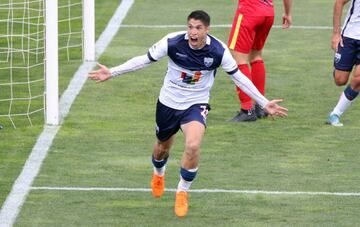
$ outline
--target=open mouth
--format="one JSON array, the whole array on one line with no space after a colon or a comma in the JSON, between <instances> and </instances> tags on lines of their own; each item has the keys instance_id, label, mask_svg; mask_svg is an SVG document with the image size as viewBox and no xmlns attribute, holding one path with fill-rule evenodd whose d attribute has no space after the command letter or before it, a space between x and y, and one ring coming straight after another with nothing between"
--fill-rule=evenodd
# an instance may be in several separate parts
<instances>
[{"instance_id":1,"label":"open mouth","mask_svg":"<svg viewBox=\"0 0 360 227\"><path fill-rule=\"evenodd\" d=\"M198 40L198 38L190 37L190 40L193 42L197 42Z\"/></svg>"}]
</instances>

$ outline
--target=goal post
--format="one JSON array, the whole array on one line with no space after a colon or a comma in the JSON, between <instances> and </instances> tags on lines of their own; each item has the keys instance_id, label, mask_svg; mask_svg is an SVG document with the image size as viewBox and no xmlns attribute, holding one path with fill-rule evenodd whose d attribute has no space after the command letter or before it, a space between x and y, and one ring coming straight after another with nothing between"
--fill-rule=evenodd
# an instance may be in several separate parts
<instances>
[{"instance_id":1,"label":"goal post","mask_svg":"<svg viewBox=\"0 0 360 227\"><path fill-rule=\"evenodd\" d=\"M95 53L95 0L83 0L83 32L84 36L83 47L83 57L85 61L95 61L96 58Z\"/></svg>"},{"instance_id":2,"label":"goal post","mask_svg":"<svg viewBox=\"0 0 360 227\"><path fill-rule=\"evenodd\" d=\"M45 5L45 28L46 32L45 39L45 89L45 120L46 124L53 125L58 125L60 120L59 115L59 69L58 46L58 0L46 0Z\"/></svg>"},{"instance_id":3,"label":"goal post","mask_svg":"<svg viewBox=\"0 0 360 227\"><path fill-rule=\"evenodd\" d=\"M58 51L58 37L59 33L58 30L58 0L46 0L46 9L45 7L46 15L46 42L46 79L46 97L45 95L46 102L45 106L46 120L46 124L51 125L57 125L60 123L59 108L59 91L58 84L59 78ZM95 55L95 0L82 0L82 17L83 41L82 45L83 59L85 61L95 61L96 56Z\"/></svg>"}]
</instances>

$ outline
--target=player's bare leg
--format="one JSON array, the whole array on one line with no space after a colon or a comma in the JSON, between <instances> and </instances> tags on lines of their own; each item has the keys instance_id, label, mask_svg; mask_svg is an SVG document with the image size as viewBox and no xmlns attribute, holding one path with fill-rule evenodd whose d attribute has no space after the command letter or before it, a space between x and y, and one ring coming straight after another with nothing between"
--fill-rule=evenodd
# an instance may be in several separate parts
<instances>
[{"instance_id":1,"label":"player's bare leg","mask_svg":"<svg viewBox=\"0 0 360 227\"><path fill-rule=\"evenodd\" d=\"M356 91L360 91L360 65L356 65L354 71L352 79L350 84L351 84L352 89Z\"/></svg>"},{"instance_id":2,"label":"player's bare leg","mask_svg":"<svg viewBox=\"0 0 360 227\"><path fill-rule=\"evenodd\" d=\"M196 121L192 121L181 126L182 131L184 132L185 138L185 147L181 162L180 177L176 194L175 209L174 207L175 212L178 217L183 217L187 214L188 210L188 191L195 177L196 177L200 155L200 147L203 136L205 131L205 126L201 123Z\"/></svg>"},{"instance_id":3,"label":"player's bare leg","mask_svg":"<svg viewBox=\"0 0 360 227\"><path fill-rule=\"evenodd\" d=\"M175 138L175 134L166 141L162 142L158 140L154 144L152 160L153 164L153 170L154 170L151 183L152 193L154 197L160 197L163 195L165 186L165 179L164 181L166 166L167 160L169 156L169 152Z\"/></svg>"},{"instance_id":4,"label":"player's bare leg","mask_svg":"<svg viewBox=\"0 0 360 227\"><path fill-rule=\"evenodd\" d=\"M337 70L335 68L333 76L334 77L334 81L337 86L342 86L347 84L350 74L350 71L347 71Z\"/></svg>"},{"instance_id":5,"label":"player's bare leg","mask_svg":"<svg viewBox=\"0 0 360 227\"><path fill-rule=\"evenodd\" d=\"M344 125L340 122L340 118L343 113L350 107L352 103L359 93L360 89L360 68L358 64L354 69L353 75L350 83L345 89L342 93L337 104L331 113L329 114L327 122L329 124L340 127ZM334 73L334 79L335 83L339 86L346 85L349 77L350 76L350 72L346 71L335 70Z\"/></svg>"}]
</instances>

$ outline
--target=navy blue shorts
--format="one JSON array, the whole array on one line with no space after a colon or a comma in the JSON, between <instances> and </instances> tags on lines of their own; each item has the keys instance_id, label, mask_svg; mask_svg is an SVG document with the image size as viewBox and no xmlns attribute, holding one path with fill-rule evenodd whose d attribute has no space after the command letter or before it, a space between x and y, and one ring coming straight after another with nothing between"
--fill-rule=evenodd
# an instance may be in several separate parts
<instances>
[{"instance_id":1,"label":"navy blue shorts","mask_svg":"<svg viewBox=\"0 0 360 227\"><path fill-rule=\"evenodd\" d=\"M335 52L334 63L334 68L338 70L345 71L351 71L354 65L356 65L360 64L360 40L357 40L345 37L343 37L342 36L343 40L344 47L341 47L339 43L338 48L338 49L336 53Z\"/></svg>"},{"instance_id":2,"label":"navy blue shorts","mask_svg":"<svg viewBox=\"0 0 360 227\"><path fill-rule=\"evenodd\" d=\"M157 138L161 141L165 141L169 139L173 135L177 133L181 125L185 124L192 121L197 121L201 123L206 127L206 118L210 109L210 104L196 104L192 106L185 110L178 110L170 108L166 106L159 101L158 100L156 111L156 134Z\"/></svg>"}]
</instances>

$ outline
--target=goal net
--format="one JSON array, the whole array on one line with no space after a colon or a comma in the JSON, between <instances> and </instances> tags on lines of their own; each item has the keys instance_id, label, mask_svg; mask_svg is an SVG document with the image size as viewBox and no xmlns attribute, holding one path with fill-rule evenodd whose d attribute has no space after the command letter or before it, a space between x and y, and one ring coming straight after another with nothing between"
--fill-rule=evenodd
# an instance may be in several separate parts
<instances>
[{"instance_id":1,"label":"goal net","mask_svg":"<svg viewBox=\"0 0 360 227\"><path fill-rule=\"evenodd\" d=\"M0 0L0 123L14 126L40 124L44 122L54 124L58 123L58 85L58 72L65 72L68 62L78 61L79 66L83 58L84 28L83 14L84 2L90 2L94 0ZM51 50L54 46L57 50Z\"/></svg>"}]
</instances>

